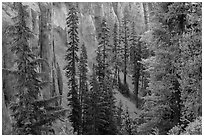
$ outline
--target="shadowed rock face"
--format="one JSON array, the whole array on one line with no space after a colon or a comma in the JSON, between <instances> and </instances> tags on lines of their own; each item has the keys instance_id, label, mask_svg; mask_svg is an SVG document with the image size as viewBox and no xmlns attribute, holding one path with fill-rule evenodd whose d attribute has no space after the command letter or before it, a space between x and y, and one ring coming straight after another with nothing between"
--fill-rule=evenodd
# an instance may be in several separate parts
<instances>
[{"instance_id":1,"label":"shadowed rock face","mask_svg":"<svg viewBox=\"0 0 204 137\"><path fill-rule=\"evenodd\" d=\"M64 58L66 46L66 33L65 29L66 25L66 18L69 7L69 4L65 3L56 3L52 4L48 3L22 3L28 6L27 10L29 14L29 18L27 20L27 26L33 31L34 35L34 39L30 39L30 45L35 54L40 56L48 61L49 67L44 64L42 67L42 71L47 73L47 77L46 75L43 80L52 81L52 77L56 77L58 79L55 87L56 89L57 94L62 93L60 90L64 87L61 85L66 84L66 79L64 76L63 68L65 63ZM104 8L109 7L110 10L110 5L105 6L101 3L78 3L79 11L79 16L80 22L79 27L80 43L84 42L89 52L88 57L91 62L94 55L94 51L97 47L96 32L96 28L99 27L99 22L97 22L97 17L102 19ZM2 27L4 32L8 26L14 23L12 19L17 14L14 3L2 3ZM3 68L14 68L15 66L14 62L15 56L10 50L11 45L8 45L9 38L3 33L2 49L3 49L2 55L3 59ZM9 75L8 77L3 77L4 89L5 94L6 98L5 102L13 100L13 94L15 94L15 78ZM46 98L51 96L50 90L54 90L52 85L48 85L43 92L43 97ZM63 84L59 84L59 81L63 81ZM108 14L109 18L113 15L109 15ZM56 86L60 86L58 89ZM66 91L66 88L62 90ZM58 74L62 72L63 74ZM62 77L58 76L62 75ZM56 67L59 66L59 68Z\"/></svg>"},{"instance_id":2,"label":"shadowed rock face","mask_svg":"<svg viewBox=\"0 0 204 137\"><path fill-rule=\"evenodd\" d=\"M44 64L41 69L47 74L44 78L44 80L51 81L51 84L46 87L42 92L42 98L48 98L52 95L57 95L62 94L64 98L62 99L62 103L65 107L67 103L66 97L67 93L67 80L65 76L65 72L62 70L66 63L64 57L66 49L66 19L67 13L69 9L69 3L22 3L28 6L29 17L27 20L27 26L32 30L34 34L34 39L30 40L30 45L35 54L38 55L47 60L49 67ZM88 52L88 61L89 67L91 67L95 57L95 51L98 45L97 38L98 33L100 25L102 18L106 18L109 27L112 32L114 23L119 22L123 16L123 9L129 3L97 3L92 2L88 3L76 3L79 11L79 27L80 47L83 41L84 42ZM10 50L11 45L6 44L10 39L3 33L2 38L2 58L3 68L15 68L14 59L15 61L15 56ZM17 13L15 9L14 3L2 3L2 31L4 32L8 26L14 23L12 19ZM15 89L16 81L14 76L9 75L7 76L3 76L3 88L5 99L5 101L7 104L14 100ZM141 4L134 4L132 3L130 4L133 14L135 13L134 10Z\"/></svg>"}]
</instances>

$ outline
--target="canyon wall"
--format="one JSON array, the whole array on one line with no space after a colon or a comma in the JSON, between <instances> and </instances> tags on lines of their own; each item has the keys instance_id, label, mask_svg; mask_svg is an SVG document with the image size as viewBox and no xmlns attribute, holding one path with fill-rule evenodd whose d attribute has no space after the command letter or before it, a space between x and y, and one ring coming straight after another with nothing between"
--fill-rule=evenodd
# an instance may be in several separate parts
<instances>
[{"instance_id":1,"label":"canyon wall","mask_svg":"<svg viewBox=\"0 0 204 137\"><path fill-rule=\"evenodd\" d=\"M47 63L44 63L41 68L41 71L45 73L43 79L50 82L42 91L41 97L45 99L55 95L63 95L62 102L63 106L66 106L67 102L66 95L67 97L67 80L63 68L66 63L64 59L66 48L67 35L66 34L66 18L69 8L70 3L23 3L23 5L27 5L27 10L29 14L29 18L27 20L27 26L31 29L34 34L34 38L30 40L30 45L34 53L47 61ZM142 14L142 8L141 3L104 3L94 2L86 3L81 2L76 3L79 13L79 32L80 42L79 47L83 42L87 48L88 54L88 64L90 69L95 58L95 51L98 45L97 38L98 32L102 18L106 18L109 27L112 33L114 23L120 23L123 16L123 11L125 6L129 6L129 10L132 16L137 16ZM2 63L3 68L11 69L15 69L15 64L14 62L16 58L14 54L10 51L11 45L9 45L9 39L5 33L8 26L14 24L12 18L17 15L15 3L7 3L3 2L2 5ZM7 116L7 105L11 102L15 100L14 96L16 92L15 90L16 86L16 80L14 75L9 75L3 76L3 97L4 95L3 108L4 112L3 119ZM10 121L7 117L5 121Z\"/></svg>"}]
</instances>

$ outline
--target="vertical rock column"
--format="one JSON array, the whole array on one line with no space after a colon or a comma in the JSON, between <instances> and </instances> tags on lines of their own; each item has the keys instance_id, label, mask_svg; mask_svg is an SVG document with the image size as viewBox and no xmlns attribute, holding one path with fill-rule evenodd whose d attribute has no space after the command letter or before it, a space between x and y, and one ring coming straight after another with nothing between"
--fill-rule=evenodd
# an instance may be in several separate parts
<instances>
[{"instance_id":1,"label":"vertical rock column","mask_svg":"<svg viewBox=\"0 0 204 137\"><path fill-rule=\"evenodd\" d=\"M17 13L11 8L13 5L9 3L2 3L2 68L14 70L16 66L15 65L15 61L16 57L14 53L12 52L11 51L11 44L8 43L11 42L11 38L6 33L7 29L9 26L14 24L13 20L11 19L17 15ZM11 102L15 100L16 88L16 80L17 80L15 76L4 71L2 71L2 92L5 94L1 97L4 97L4 101L5 105L7 105Z\"/></svg>"},{"instance_id":2,"label":"vertical rock column","mask_svg":"<svg viewBox=\"0 0 204 137\"><path fill-rule=\"evenodd\" d=\"M49 43L50 43L50 30L49 28L50 26L48 22L48 16L50 15L49 11L48 4L44 3L38 3L39 5L40 10L39 27L39 42L40 52L39 50L40 57L44 59L48 62L49 66L45 63L44 62L41 66L41 72L45 73L45 74L42 79L43 79L43 81L51 82L50 72L51 60L51 47ZM50 83L44 87L42 91L42 95L45 100L51 96L50 90L51 92L51 85Z\"/></svg>"},{"instance_id":3,"label":"vertical rock column","mask_svg":"<svg viewBox=\"0 0 204 137\"><path fill-rule=\"evenodd\" d=\"M61 70L60 72L59 66L56 59L55 47L55 43L54 26L54 10L53 3L50 3L50 17L51 33L51 51L52 55L51 66L51 82L52 80L51 96L63 95L62 94L62 84L60 83L59 82L61 78L60 76L61 74ZM60 103L61 105L61 101L60 99Z\"/></svg>"},{"instance_id":4,"label":"vertical rock column","mask_svg":"<svg viewBox=\"0 0 204 137\"><path fill-rule=\"evenodd\" d=\"M61 76L61 72L59 69L59 68L58 64L56 60L55 45L54 28L54 22L53 18L54 16L54 12L53 3L39 3L40 12L39 29L40 30L39 35L40 55L40 57L44 59L48 62L49 66L46 63L42 64L41 68L41 72L45 73L45 75L43 78L44 81L49 81L50 83L44 88L42 92L43 98L48 98L59 95L62 95L62 85L60 82Z\"/></svg>"}]
</instances>

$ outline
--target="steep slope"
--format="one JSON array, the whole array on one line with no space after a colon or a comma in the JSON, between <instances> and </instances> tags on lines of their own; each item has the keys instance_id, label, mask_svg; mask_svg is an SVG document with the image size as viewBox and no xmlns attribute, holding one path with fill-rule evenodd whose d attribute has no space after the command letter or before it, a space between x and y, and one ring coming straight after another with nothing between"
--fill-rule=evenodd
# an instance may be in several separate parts
<instances>
[{"instance_id":1,"label":"steep slope","mask_svg":"<svg viewBox=\"0 0 204 137\"><path fill-rule=\"evenodd\" d=\"M127 98L122 95L118 90L114 90L115 92L115 97L117 101L117 105L116 103L117 106L119 102L121 99L123 106L123 110L126 110L126 105L128 107L128 111L129 111L131 117L133 118L137 115L135 113L139 112L138 111L138 109L136 107L134 102Z\"/></svg>"},{"instance_id":2,"label":"steep slope","mask_svg":"<svg viewBox=\"0 0 204 137\"><path fill-rule=\"evenodd\" d=\"M69 3L34 3L36 2L28 3L22 3L28 6L29 17L27 21L27 25L33 32L35 36L31 43L32 50L38 55L47 60L49 67L43 66L43 72L47 73L45 79L52 83L44 89L42 93L42 98L47 98L53 94L57 95L62 94L63 98L62 103L65 108L67 105L67 78L65 77L65 73L63 69L66 63L64 59L66 48L66 43L67 39L66 34L66 20L67 12L69 9ZM108 22L109 29L113 31L113 26L115 22L119 22L123 16L123 10L125 6L129 5L132 14L135 14L135 9L140 7L140 3L96 3L93 2L89 3L78 3L79 15L79 29L80 45L84 42L88 52L88 62L89 70L91 70L92 65L95 61L95 57L96 55L95 50L97 49L98 43L97 39L98 31L100 27L101 20L104 16ZM2 5L2 33L3 31L2 40L2 58L3 68L7 68L10 69L15 68L15 56L10 50L11 46L7 43L10 39L4 33L7 27L13 23L12 17L16 16L15 3L7 3L3 2ZM6 76L3 76L3 80L4 104L5 108L7 104L14 100L15 89L16 81L14 76L10 75ZM134 116L134 113L136 110L134 106L134 99L130 100L126 98L120 93L117 91L116 97L118 101L122 99L123 105L127 104L131 115ZM128 84L130 85L130 89L133 89L131 80L128 80ZM7 113L7 107L4 112ZM3 118L7 115L3 115Z\"/></svg>"}]
</instances>

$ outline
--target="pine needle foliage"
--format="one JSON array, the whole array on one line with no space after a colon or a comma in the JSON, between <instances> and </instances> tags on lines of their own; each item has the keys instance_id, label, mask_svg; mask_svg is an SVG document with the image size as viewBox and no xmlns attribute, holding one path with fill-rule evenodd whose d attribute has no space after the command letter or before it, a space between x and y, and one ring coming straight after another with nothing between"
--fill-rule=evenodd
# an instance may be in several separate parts
<instances>
[{"instance_id":1,"label":"pine needle foliage","mask_svg":"<svg viewBox=\"0 0 204 137\"><path fill-rule=\"evenodd\" d=\"M108 27L107 22L105 18L102 19L101 27L101 31L98 36L98 41L99 41L98 45L99 43L98 49L100 53L101 59L101 67L103 68L101 68L103 72L104 73L102 77L105 77L105 74L107 70L108 64L108 58L109 54L111 51L111 46L109 42L110 33L110 29Z\"/></svg>"},{"instance_id":2,"label":"pine needle foliage","mask_svg":"<svg viewBox=\"0 0 204 137\"><path fill-rule=\"evenodd\" d=\"M86 112L85 117L85 133L83 134L100 135L112 135L117 133L116 123L115 116L115 103L113 97L112 88L110 87L111 85L109 80L107 78L107 84L105 81L102 86L101 84L103 83L100 83L97 77L96 72L96 68L94 65L93 72L93 73L91 77L90 86L90 91L88 95L89 100L87 102L87 109L84 111Z\"/></svg>"},{"instance_id":3,"label":"pine needle foliage","mask_svg":"<svg viewBox=\"0 0 204 137\"><path fill-rule=\"evenodd\" d=\"M78 23L79 25L78 13L74 5L71 5L71 8L69 9L68 16L66 19L67 28L67 32L69 39L68 38L69 41L67 45L66 56L65 54L65 59L67 63L64 69L66 72L66 74L65 74L68 79L68 88L69 90L67 96L69 104L67 105L71 106L71 111L69 117L75 132L78 134L80 133L80 125L81 121L80 116L80 111L81 111L79 98L77 81L76 80L76 64L78 63L79 59L77 53L79 48L78 47L79 42L78 31Z\"/></svg>"},{"instance_id":4,"label":"pine needle foliage","mask_svg":"<svg viewBox=\"0 0 204 137\"><path fill-rule=\"evenodd\" d=\"M96 73L97 71L96 75L98 82L99 87L100 99L101 108L100 112L101 110L100 116L101 114L101 119L103 119L100 124L99 131L100 134L116 134L117 132L116 121L115 117L116 113L115 100L113 89L113 80L108 69L106 69L106 73L101 73L99 72L103 72L102 67L99 67L103 65L103 63L101 58L102 56L100 51L98 48L99 52L97 52L97 56Z\"/></svg>"},{"instance_id":5,"label":"pine needle foliage","mask_svg":"<svg viewBox=\"0 0 204 137\"><path fill-rule=\"evenodd\" d=\"M86 48L84 44L82 44L80 57L79 62L79 93L81 109L80 115L81 119L81 134L83 134L84 130L84 114L85 116L84 112L86 108L85 109L86 101L88 94L88 81L87 77L88 67L88 60Z\"/></svg>"},{"instance_id":6,"label":"pine needle foliage","mask_svg":"<svg viewBox=\"0 0 204 137\"><path fill-rule=\"evenodd\" d=\"M113 56L112 60L114 71L114 83L112 83L116 86L118 85L118 81L119 77L118 79L119 75L118 77L119 70L119 66L120 62L119 58L120 54L119 55L120 51L119 36L119 27L117 23L114 24L113 33L113 43L112 52Z\"/></svg>"},{"instance_id":7,"label":"pine needle foliage","mask_svg":"<svg viewBox=\"0 0 204 137\"><path fill-rule=\"evenodd\" d=\"M86 102L85 112L84 123L85 125L84 130L84 134L95 135L101 134L99 132L99 127L101 123L101 114L100 110L102 109L100 101L101 101L101 93L99 89L99 84L96 75L95 68L93 68L93 74L91 75L90 86L90 90L89 90Z\"/></svg>"}]
</instances>

